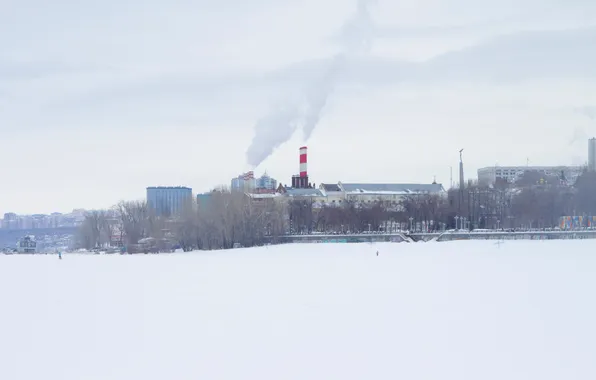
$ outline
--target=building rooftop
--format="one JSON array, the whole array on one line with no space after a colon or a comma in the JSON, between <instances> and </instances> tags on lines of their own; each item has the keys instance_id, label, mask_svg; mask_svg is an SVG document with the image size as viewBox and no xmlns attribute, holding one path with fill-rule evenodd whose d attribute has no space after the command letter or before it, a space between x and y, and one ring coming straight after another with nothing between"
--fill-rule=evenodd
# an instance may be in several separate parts
<instances>
[{"instance_id":1,"label":"building rooftop","mask_svg":"<svg viewBox=\"0 0 596 380\"><path fill-rule=\"evenodd\" d=\"M170 190L178 189L183 190L188 190L192 191L192 189L188 187L180 186L154 186L152 187L147 187L147 190Z\"/></svg>"},{"instance_id":2,"label":"building rooftop","mask_svg":"<svg viewBox=\"0 0 596 380\"><path fill-rule=\"evenodd\" d=\"M245 193L247 196L253 199L266 199L275 198L281 196L279 193Z\"/></svg>"},{"instance_id":3,"label":"building rooftop","mask_svg":"<svg viewBox=\"0 0 596 380\"><path fill-rule=\"evenodd\" d=\"M434 193L446 191L441 184L377 184L355 183L346 183L339 184L343 190L349 193L359 193L382 194L388 194L392 193L399 194Z\"/></svg>"},{"instance_id":4,"label":"building rooftop","mask_svg":"<svg viewBox=\"0 0 596 380\"><path fill-rule=\"evenodd\" d=\"M340 192L342 191L338 184L322 184L320 185L325 192Z\"/></svg>"},{"instance_id":5,"label":"building rooftop","mask_svg":"<svg viewBox=\"0 0 596 380\"><path fill-rule=\"evenodd\" d=\"M286 188L286 195L292 197L323 197L325 196L323 192L321 190L312 188L307 188L303 189L299 188Z\"/></svg>"},{"instance_id":6,"label":"building rooftop","mask_svg":"<svg viewBox=\"0 0 596 380\"><path fill-rule=\"evenodd\" d=\"M516 165L509 166L499 165L491 166L484 167L477 169L480 171L485 170L506 169L510 170L510 169L524 171L551 170L554 169L559 169L580 170L584 167L580 165L562 165L540 166Z\"/></svg>"}]
</instances>

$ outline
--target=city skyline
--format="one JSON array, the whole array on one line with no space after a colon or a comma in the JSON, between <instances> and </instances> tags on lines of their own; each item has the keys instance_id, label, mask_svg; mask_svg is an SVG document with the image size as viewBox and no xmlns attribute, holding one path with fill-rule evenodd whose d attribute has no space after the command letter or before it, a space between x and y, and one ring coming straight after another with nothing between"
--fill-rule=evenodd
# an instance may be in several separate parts
<instances>
[{"instance_id":1,"label":"city skyline","mask_svg":"<svg viewBox=\"0 0 596 380\"><path fill-rule=\"evenodd\" d=\"M261 190L274 191L278 185L294 187L293 179L289 186L286 181L277 181L265 171L258 179L252 170L232 178L231 185L225 184L210 186L208 190L195 192L191 187L178 185L168 186L151 186L146 188L144 197L120 201L147 201L150 207L156 209L156 206L151 204L156 202L155 194L150 195L150 191L153 192L163 190L183 190L188 192L187 197L194 198L201 195L209 194L212 190L223 187L235 192L241 189L246 192L252 192ZM595 171L590 165L591 158L586 162L580 165L531 165L528 157L525 165L505 165L497 164L478 168L472 176L467 172L465 183L470 180L475 181L482 185L491 185L490 177L500 176L500 169L505 169L505 177L511 182L514 177L519 177L526 167L529 171L549 171L570 170L574 173L567 173L572 181L584 170ZM4 212L4 220L0 218L3 222L8 218L6 216L33 219L37 217L68 216L76 215L80 218L86 211L101 209L101 208L75 208L70 212L57 212L59 211L19 213L12 210ZM449 184L438 181L448 189L459 184L452 176L452 167L450 167L450 179ZM596 138L589 138L588 143L587 156L593 158L593 143ZM307 169L304 165L302 156L306 151L306 146L300 148L300 170ZM109 209L118 206L114 204L103 209ZM248 179L252 181L252 185L243 182ZM463 149L458 152L461 160ZM436 182L436 176L433 176L433 182ZM160 212L170 213L164 209ZM173 203L168 207L173 207ZM329 181L321 181L321 183Z\"/></svg>"},{"instance_id":2,"label":"city skyline","mask_svg":"<svg viewBox=\"0 0 596 380\"><path fill-rule=\"evenodd\" d=\"M254 135L254 126L277 104L273 100L301 98L304 83L312 83L354 34L348 26L356 11L356 1L271 1L174 4L145 2L139 15L140 1L105 1L100 8L72 3L52 4L36 0L9 3L0 16L0 41L4 49L0 62L0 120L5 158L0 166L4 179L0 196L0 212L27 214L110 207L121 200L142 199L148 184L183 185L202 193L247 170L266 171L283 184L296 172L295 147L303 145L303 132L297 131L257 168L245 164L247 150ZM314 182L389 182L450 183L450 167L458 168L458 150L465 146L465 177L474 177L478 168L495 165L524 165L528 157L532 165L574 165L587 163L586 138L596 136L595 106L596 54L591 47L596 36L596 4L588 1L482 1L462 0L378 1L369 7L374 26L370 31L371 49L363 56L348 58L322 110L320 121L307 143L311 150L309 173Z\"/></svg>"},{"instance_id":3,"label":"city skyline","mask_svg":"<svg viewBox=\"0 0 596 380\"><path fill-rule=\"evenodd\" d=\"M14 214L20 217L45 216L51 216L55 214L66 215L99 209L109 209L116 206L121 201L143 201L147 200L147 187L143 187L140 191L140 195L134 198L126 199L122 198L115 202L106 206L88 207L75 207L67 211L54 209L51 205L47 205L42 211L38 210L20 212L12 208L3 209L0 203L0 215L10 214ZM514 167L523 168L527 166L531 168L543 166L546 167L582 167L589 168L589 164L587 161L580 164L572 165L563 165L559 164L551 165L529 165L529 158L526 158L526 164L506 165L500 163L496 163L492 165L487 165L476 168L470 168L465 159L465 177L466 183L470 180L478 180L478 170L483 169L505 167ZM447 176L435 176L429 181L403 181L398 178L389 178L389 181L384 180L370 181L363 181L356 177L351 177L351 180L342 180L348 182L389 183L430 183L434 181L443 185L448 189L452 186L457 186L457 178L452 177L454 167L450 167L446 168L451 172ZM168 185L161 185L156 187L189 188L194 197L201 194L210 192L214 189L222 187L234 190L228 179L228 183L215 184L197 190L192 187L178 184ZM261 176L270 177L276 183L286 186L291 186L291 174L278 181L265 170ZM341 179L313 181L313 183L329 183L341 181ZM446 178L446 181L437 180L437 178ZM293 173L291 169L287 169L286 173ZM234 176L232 181L239 178L239 176ZM588 157L588 148L584 156ZM293 164L297 167L297 163Z\"/></svg>"},{"instance_id":4,"label":"city skyline","mask_svg":"<svg viewBox=\"0 0 596 380\"><path fill-rule=\"evenodd\" d=\"M55 212L48 214L19 214L11 212L5 213L0 215L0 229L5 230L15 230L38 229L70 227L76 227L84 220L87 210L81 209L76 209L69 213L63 213Z\"/></svg>"}]
</instances>

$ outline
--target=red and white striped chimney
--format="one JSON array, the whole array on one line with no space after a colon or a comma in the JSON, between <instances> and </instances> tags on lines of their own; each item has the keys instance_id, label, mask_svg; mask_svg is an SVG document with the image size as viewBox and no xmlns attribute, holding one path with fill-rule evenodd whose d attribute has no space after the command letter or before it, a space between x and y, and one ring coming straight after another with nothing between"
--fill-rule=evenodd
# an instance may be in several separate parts
<instances>
[{"instance_id":1,"label":"red and white striped chimney","mask_svg":"<svg viewBox=\"0 0 596 380\"><path fill-rule=\"evenodd\" d=\"M308 147L304 146L300 148L300 177L307 177L307 148Z\"/></svg>"}]
</instances>

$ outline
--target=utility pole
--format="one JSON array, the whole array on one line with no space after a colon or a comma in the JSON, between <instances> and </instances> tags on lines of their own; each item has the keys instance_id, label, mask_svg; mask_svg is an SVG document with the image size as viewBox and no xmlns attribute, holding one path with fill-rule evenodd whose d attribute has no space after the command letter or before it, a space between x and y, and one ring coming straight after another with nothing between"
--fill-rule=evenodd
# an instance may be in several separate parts
<instances>
[{"instance_id":1,"label":"utility pole","mask_svg":"<svg viewBox=\"0 0 596 380\"><path fill-rule=\"evenodd\" d=\"M461 208L464 201L464 175L463 162L462 153L464 149L463 148L459 150L460 163L459 161L459 196L459 205L458 205L460 213L462 212Z\"/></svg>"}]
</instances>

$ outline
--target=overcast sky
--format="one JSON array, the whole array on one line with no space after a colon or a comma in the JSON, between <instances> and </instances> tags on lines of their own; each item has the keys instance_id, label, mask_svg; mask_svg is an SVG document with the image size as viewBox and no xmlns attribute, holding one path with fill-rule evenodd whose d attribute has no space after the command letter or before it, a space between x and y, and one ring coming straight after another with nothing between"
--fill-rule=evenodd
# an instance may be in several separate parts
<instances>
[{"instance_id":1,"label":"overcast sky","mask_svg":"<svg viewBox=\"0 0 596 380\"><path fill-rule=\"evenodd\" d=\"M34 213L108 207L122 199L143 199L146 185L186 185L201 193L250 168L245 157L254 135L254 127L280 100L289 102L307 86L317 83L335 55L343 50L346 23L356 15L356 0L171 0L117 0L89 1L1 0L0 5L0 104L1 152L0 212ZM587 158L587 138L596 134L596 2L590 0L380 0L369 8L373 26L369 31L372 43L369 52L347 58L309 140L309 173L313 182L431 182L434 176L448 187L451 166L456 167L459 148L465 148L466 176L475 177L477 168L490 165L559 164L582 164ZM259 175L265 170L283 183L290 183L290 176L298 171L298 149L305 134L298 131L255 170Z\"/></svg>"}]
</instances>

